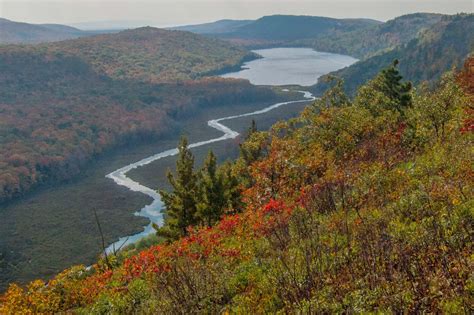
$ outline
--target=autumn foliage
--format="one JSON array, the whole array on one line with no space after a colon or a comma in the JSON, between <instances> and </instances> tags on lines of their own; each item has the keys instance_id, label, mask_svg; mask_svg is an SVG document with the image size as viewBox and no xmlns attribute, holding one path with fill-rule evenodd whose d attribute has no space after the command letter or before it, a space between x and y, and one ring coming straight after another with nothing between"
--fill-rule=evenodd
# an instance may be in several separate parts
<instances>
[{"instance_id":1,"label":"autumn foliage","mask_svg":"<svg viewBox=\"0 0 474 315\"><path fill-rule=\"evenodd\" d=\"M57 51L43 51L39 46L3 46L0 50L0 203L17 197L42 184L68 180L79 174L86 164L95 157L121 145L145 140L177 131L179 119L192 115L198 110L206 107L249 103L276 99L275 95L270 89L251 86L248 82L240 80L227 80L214 78L158 84L114 79L97 70L94 65L78 56ZM61 45L74 45L73 41ZM86 39L91 41L99 39Z\"/></svg>"},{"instance_id":2,"label":"autumn foliage","mask_svg":"<svg viewBox=\"0 0 474 315\"><path fill-rule=\"evenodd\" d=\"M473 239L474 235L472 148L473 133L460 131L471 103L452 75L445 76L435 90L418 89L411 92L411 102L401 107L396 94L388 94L381 88L387 78L382 74L361 89L353 102L341 97L340 90L333 91L312 105L296 120L277 124L268 132L253 134L244 146L262 149L251 164L242 157L232 165L235 173L251 177L242 179L242 198L245 205L241 213L224 217L213 227L190 227L187 236L169 244L158 245L137 253L131 251L117 258L111 270L100 261L91 270L74 266L46 284L37 280L24 289L12 284L1 300L0 313L48 313L62 311L82 313L181 313L383 313L468 313L473 309L474 275Z\"/></svg>"}]
</instances>

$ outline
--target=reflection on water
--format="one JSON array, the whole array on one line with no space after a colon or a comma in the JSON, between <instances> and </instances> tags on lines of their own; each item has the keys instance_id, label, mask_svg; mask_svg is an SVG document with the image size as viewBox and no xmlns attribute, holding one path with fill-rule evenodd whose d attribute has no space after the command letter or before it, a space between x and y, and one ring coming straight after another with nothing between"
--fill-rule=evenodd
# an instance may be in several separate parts
<instances>
[{"instance_id":1,"label":"reflection on water","mask_svg":"<svg viewBox=\"0 0 474 315\"><path fill-rule=\"evenodd\" d=\"M315 51L309 48L274 48L270 49L253 50L264 58L248 62L243 65L244 70L225 74L221 77L248 79L252 84L259 85L288 85L295 84L305 86L309 86L315 84L320 76L345 67L354 63L358 60L349 56Z\"/></svg>"}]
</instances>

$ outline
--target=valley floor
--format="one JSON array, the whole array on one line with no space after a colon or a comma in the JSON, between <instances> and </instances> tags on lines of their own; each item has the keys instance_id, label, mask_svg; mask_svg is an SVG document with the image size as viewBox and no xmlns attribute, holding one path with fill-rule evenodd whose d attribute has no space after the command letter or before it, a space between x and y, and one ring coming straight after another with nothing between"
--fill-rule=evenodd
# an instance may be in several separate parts
<instances>
[{"instance_id":1,"label":"valley floor","mask_svg":"<svg viewBox=\"0 0 474 315\"><path fill-rule=\"evenodd\" d=\"M104 176L112 171L130 163L164 150L175 147L180 135L179 131L162 139L152 142L133 145L118 149L97 160L80 176L71 182L41 189L21 199L0 208L0 290L4 290L9 282L25 283L37 278L48 278L71 265L78 264L89 264L95 261L101 250L100 237L94 217L93 210L97 211L107 243L111 243L120 236L133 234L141 231L147 220L132 214L151 201L150 198L140 193L131 192L126 188L117 185ZM220 132L207 126L207 120L214 118L243 113L263 108L269 104L254 104L202 110L198 115L182 120L182 133L187 135L191 142L220 136ZM176 157L169 157L132 171L128 175L133 179L150 187L167 188L166 170L174 167ZM303 108L305 104L293 104L259 116L242 118L227 122L228 126L239 132L245 131L254 117L259 128L266 129L278 120L293 117ZM212 149L221 161L238 156L238 148L236 139L198 148L194 151L198 163L201 163L208 151ZM300 94L294 95L294 99L300 99ZM76 241L81 240L80 247Z\"/></svg>"}]
</instances>

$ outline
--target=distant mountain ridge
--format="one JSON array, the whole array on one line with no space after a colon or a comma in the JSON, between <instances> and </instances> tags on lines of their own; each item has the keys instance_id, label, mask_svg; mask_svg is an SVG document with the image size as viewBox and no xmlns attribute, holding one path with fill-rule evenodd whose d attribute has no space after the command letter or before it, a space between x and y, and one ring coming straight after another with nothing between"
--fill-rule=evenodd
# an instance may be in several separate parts
<instances>
[{"instance_id":1,"label":"distant mountain ridge","mask_svg":"<svg viewBox=\"0 0 474 315\"><path fill-rule=\"evenodd\" d=\"M308 47L316 50L350 55L360 59L364 59L407 43L416 37L420 31L426 29L439 22L443 16L442 14L419 13L401 16L385 22L368 19L337 19L325 17L309 16L275 15L263 17L253 21L243 20L223 20L204 24L185 26L176 28L223 39L242 46L250 48L291 47Z\"/></svg>"},{"instance_id":2,"label":"distant mountain ridge","mask_svg":"<svg viewBox=\"0 0 474 315\"><path fill-rule=\"evenodd\" d=\"M258 39L274 41L293 40L318 37L330 33L345 31L351 31L375 25L382 23L374 20L362 19L339 19L315 16L272 15L262 17L251 23L242 26L233 32L224 35L226 37L231 38L254 39Z\"/></svg>"},{"instance_id":3,"label":"distant mountain ridge","mask_svg":"<svg viewBox=\"0 0 474 315\"><path fill-rule=\"evenodd\" d=\"M271 15L273 16L265 16L254 21L243 25L233 30L229 30L220 33L208 34L207 35L227 40L235 44L250 48L263 48L287 46L302 46L309 47L309 45L302 45L298 42L326 36L333 36L340 33L344 33L352 31L361 30L378 25L383 22L367 19L339 19L315 16Z\"/></svg>"},{"instance_id":4,"label":"distant mountain ridge","mask_svg":"<svg viewBox=\"0 0 474 315\"><path fill-rule=\"evenodd\" d=\"M316 50L341 53L353 56L360 59L364 59L394 48L399 45L405 44L417 37L420 32L429 28L441 21L444 15L427 13L416 13L401 16L380 24L364 29L360 29L353 31L340 33L295 43L300 45L312 47Z\"/></svg>"},{"instance_id":5,"label":"distant mountain ridge","mask_svg":"<svg viewBox=\"0 0 474 315\"><path fill-rule=\"evenodd\" d=\"M417 84L423 81L434 82L445 72L450 70L454 67L459 69L467 57L474 52L474 14L460 14L452 16L441 16L437 23L428 28L423 30L413 39L394 48L358 62L348 67L329 74L321 78L314 91L321 92L326 89L327 85L323 80L330 75L340 77L345 80L345 88L352 95L358 87L396 59L400 60L400 71L405 78Z\"/></svg>"},{"instance_id":6,"label":"distant mountain ridge","mask_svg":"<svg viewBox=\"0 0 474 315\"><path fill-rule=\"evenodd\" d=\"M239 28L254 22L254 20L237 20L223 19L225 20L220 20L213 22L201 24L188 25L172 27L168 29L186 31L192 32L198 34L222 34L229 33L235 31Z\"/></svg>"},{"instance_id":7,"label":"distant mountain ridge","mask_svg":"<svg viewBox=\"0 0 474 315\"><path fill-rule=\"evenodd\" d=\"M44 42L51 42L76 38L89 35L92 33L86 32L70 26L55 24L32 24L12 21L4 18L0 18L0 44L18 44L23 43L28 44L32 44Z\"/></svg>"}]
</instances>

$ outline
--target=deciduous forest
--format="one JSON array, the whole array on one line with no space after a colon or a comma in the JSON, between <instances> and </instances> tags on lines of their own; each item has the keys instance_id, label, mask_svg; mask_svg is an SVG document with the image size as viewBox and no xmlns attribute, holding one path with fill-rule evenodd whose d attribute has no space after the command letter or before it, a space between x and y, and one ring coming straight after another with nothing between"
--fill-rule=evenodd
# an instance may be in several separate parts
<instances>
[{"instance_id":1,"label":"deciduous forest","mask_svg":"<svg viewBox=\"0 0 474 315\"><path fill-rule=\"evenodd\" d=\"M163 230L157 230L165 239L145 250L130 249L115 256L104 257L90 269L80 266L70 268L47 283L37 280L22 288L13 284L1 298L0 313L73 311L79 313L152 313L158 309L165 313L293 313L362 313L366 312L399 313L469 313L473 308L474 277L472 252L474 235L473 176L472 168L474 61L471 57L461 73L445 73L432 89L404 81L395 62L358 89L355 98L347 97L340 82L311 105L296 119L274 125L270 131L258 132L251 128L241 146L241 157L233 163L217 167L211 153L202 169L196 169L185 139L181 142L176 174L168 176L174 190L162 194L170 212Z\"/></svg>"},{"instance_id":2,"label":"deciduous forest","mask_svg":"<svg viewBox=\"0 0 474 315\"><path fill-rule=\"evenodd\" d=\"M36 46L1 46L0 51L0 143L0 203L22 195L33 187L45 183L57 182L69 179L80 173L82 167L95 156L119 145L158 136L175 131L174 122L181 117L192 115L197 109L218 105L273 101L278 97L268 88L252 86L246 81L201 78L205 73L239 65L250 53L217 40L200 38L190 33L143 28L136 30ZM137 56L141 56L147 64L140 63Z\"/></svg>"}]
</instances>

